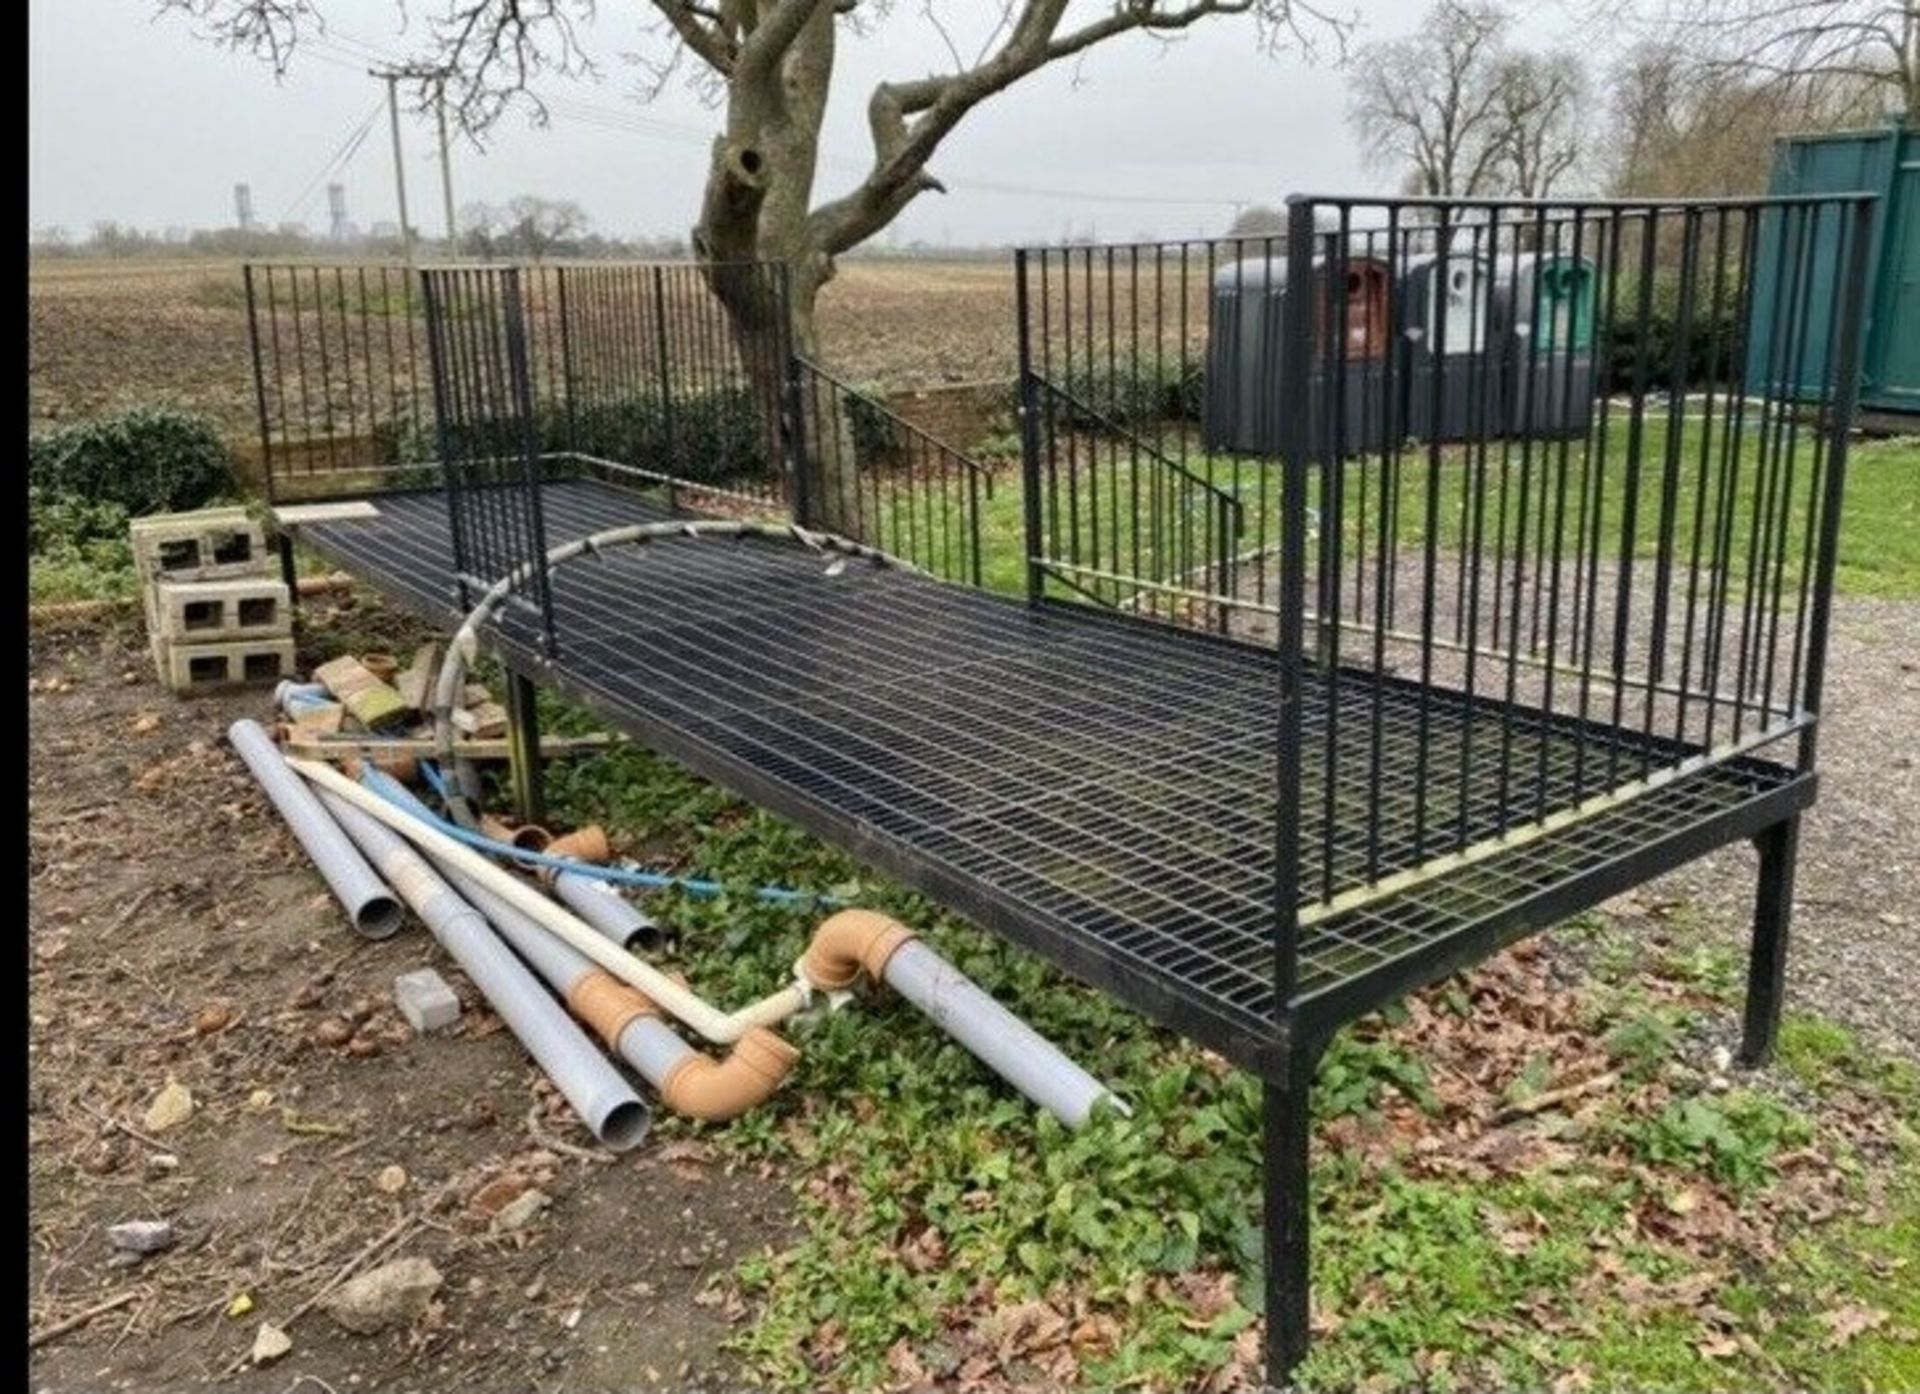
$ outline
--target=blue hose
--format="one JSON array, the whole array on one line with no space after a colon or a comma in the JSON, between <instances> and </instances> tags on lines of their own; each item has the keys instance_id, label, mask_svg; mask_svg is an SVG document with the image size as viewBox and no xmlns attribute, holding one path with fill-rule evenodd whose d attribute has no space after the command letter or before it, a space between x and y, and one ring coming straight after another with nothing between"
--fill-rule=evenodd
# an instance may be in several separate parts
<instances>
[{"instance_id":1,"label":"blue hose","mask_svg":"<svg viewBox=\"0 0 1920 1394\"><path fill-rule=\"evenodd\" d=\"M698 897L715 897L732 889L717 881L618 867L609 867L520 848L476 833L436 814L403 785L368 762L362 762L361 781L372 792L451 837L481 851L529 865L547 867L598 880L650 889L675 888ZM756 898L771 904L837 906L845 903L838 897L774 886L755 888ZM447 790L443 775L428 762L421 762L422 773L442 798Z\"/></svg>"}]
</instances>

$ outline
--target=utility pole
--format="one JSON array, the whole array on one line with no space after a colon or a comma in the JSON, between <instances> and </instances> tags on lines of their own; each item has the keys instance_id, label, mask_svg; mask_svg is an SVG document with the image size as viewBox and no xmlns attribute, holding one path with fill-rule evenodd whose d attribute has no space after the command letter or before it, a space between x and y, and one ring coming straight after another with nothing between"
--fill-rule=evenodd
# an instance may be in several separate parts
<instances>
[{"instance_id":1,"label":"utility pole","mask_svg":"<svg viewBox=\"0 0 1920 1394\"><path fill-rule=\"evenodd\" d=\"M404 259L410 272L415 264L414 236L408 213L399 113L398 84L405 71L399 68L369 69L370 75L386 81L401 238Z\"/></svg>"},{"instance_id":2,"label":"utility pole","mask_svg":"<svg viewBox=\"0 0 1920 1394\"><path fill-rule=\"evenodd\" d=\"M436 110L440 163L441 186L446 234L446 256L450 261L459 259L459 249L453 190L450 169L449 143L445 99L446 71L441 69L436 84Z\"/></svg>"}]
</instances>

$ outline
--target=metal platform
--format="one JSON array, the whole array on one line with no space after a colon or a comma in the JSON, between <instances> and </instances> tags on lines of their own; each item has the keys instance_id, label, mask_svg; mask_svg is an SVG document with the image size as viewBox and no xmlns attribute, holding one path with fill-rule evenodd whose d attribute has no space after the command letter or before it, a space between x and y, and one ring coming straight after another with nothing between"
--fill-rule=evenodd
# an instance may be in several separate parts
<instances>
[{"instance_id":1,"label":"metal platform","mask_svg":"<svg viewBox=\"0 0 1920 1394\"><path fill-rule=\"evenodd\" d=\"M829 561L789 542L674 538L572 564L552 573L559 648L549 661L539 653L537 619L508 613L494 637L509 665L582 701L615 726L920 888L961 914L1045 953L1070 971L1253 1069L1270 1064L1281 1032L1273 973L1275 889L1273 707L1277 659L1269 650L1063 602L1029 606L897 568ZM1706 849L1776 822L1811 797L1811 784L1776 766L1750 761L1719 764L1601 811L1565 831L1515 834L1512 846L1383 899L1316 919L1300 933L1296 1019L1314 1035L1488 951L1489 944L1559 917ZM301 526L300 539L425 619L450 624L458 618L444 495L428 492L379 496L377 518L337 518ZM592 480L542 485L549 536L555 543L617 524L672 516L648 496ZM1490 715L1491 705L1449 698L1426 704L1428 759ZM1416 741L1388 742L1382 786L1391 792L1412 786ZM1359 758L1333 800L1359 808L1376 793ZM1497 801L1468 788L1477 836L1498 838ZM1410 862L1390 817L1379 864L1388 873ZM1416 689L1385 693L1398 714L1387 727L1414 726ZM1542 751L1557 751L1554 718L1536 731ZM1565 750L1588 749L1594 733L1568 731ZM1554 760L1555 779L1572 780L1571 763ZM1372 684L1339 686L1358 702ZM1298 854L1318 865L1319 845Z\"/></svg>"}]
</instances>

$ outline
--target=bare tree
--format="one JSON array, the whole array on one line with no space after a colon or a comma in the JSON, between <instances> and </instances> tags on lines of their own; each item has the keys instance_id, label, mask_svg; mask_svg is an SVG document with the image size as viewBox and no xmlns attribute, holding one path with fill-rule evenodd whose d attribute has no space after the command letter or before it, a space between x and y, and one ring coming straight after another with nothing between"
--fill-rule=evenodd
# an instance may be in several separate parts
<instances>
[{"instance_id":1,"label":"bare tree","mask_svg":"<svg viewBox=\"0 0 1920 1394\"><path fill-rule=\"evenodd\" d=\"M1600 147L1605 187L1614 195L1726 196L1758 193L1766 187L1776 136L1792 130L1852 123L1870 116L1871 93L1857 86L1832 88L1818 105L1807 94L1729 67L1702 67L1695 57L1667 43L1648 40L1632 48L1610 73L1607 112L1595 143Z\"/></svg>"},{"instance_id":2,"label":"bare tree","mask_svg":"<svg viewBox=\"0 0 1920 1394\"><path fill-rule=\"evenodd\" d=\"M919 196L944 189L929 165L944 139L980 104L1050 64L1076 59L1099 44L1130 34L1174 38L1198 23L1235 16L1248 20L1263 48L1342 37L1347 26L1306 0L1110 0L1070 22L1068 0L998 0L978 51L963 54L935 0L926 2L925 15L945 41L951 61L944 71L878 83L865 102L872 150L869 168L853 189L827 201L814 198L821 125L834 83L839 41L890 8L886 0L642 0L658 17L658 48L647 57L656 88L684 75L723 108L722 130L712 145L705 191L691 240L698 256L716 262L770 257L790 264L795 322L802 343L811 346L814 298L834 272L834 259L883 229ZM425 65L448 70L448 107L468 132L483 132L517 99L543 110L528 86L541 75L578 75L595 69L583 43L595 0L433 0ZM160 0L161 8L186 14L217 40L287 68L303 39L321 26L327 0Z\"/></svg>"},{"instance_id":3,"label":"bare tree","mask_svg":"<svg viewBox=\"0 0 1920 1394\"><path fill-rule=\"evenodd\" d=\"M1228 237L1261 237L1283 234L1287 231L1288 217L1284 209L1269 205L1256 203L1248 205L1237 212L1227 231Z\"/></svg>"},{"instance_id":4,"label":"bare tree","mask_svg":"<svg viewBox=\"0 0 1920 1394\"><path fill-rule=\"evenodd\" d=\"M1813 111L1830 110L1837 103L1857 110L1868 93L1882 111L1891 106L1912 121L1920 121L1920 0L1660 0L1652 13L1631 10L1651 39L1685 54L1702 74L1737 76L1803 102Z\"/></svg>"},{"instance_id":5,"label":"bare tree","mask_svg":"<svg viewBox=\"0 0 1920 1394\"><path fill-rule=\"evenodd\" d=\"M774 259L788 264L790 328L801 351L815 354L814 307L840 256L882 230L919 197L945 188L928 166L947 137L977 106L1049 65L1074 60L1099 45L1131 34L1171 39L1203 22L1237 17L1250 23L1255 41L1271 51L1291 40L1310 50L1317 38L1343 39L1347 25L1316 8L1316 0L1109 0L1070 8L1069 0L1004 0L963 9L923 0L923 14L947 44L945 70L880 82L866 97L871 159L856 186L836 198L815 198L820 138L841 39L891 9L890 0L640 0L657 16L657 48L648 58L656 90L680 76L690 79L723 113L691 239L750 364L775 361L763 345L789 326L770 322L768 300L720 267L749 259ZM576 75L595 68L582 43L596 0L412 0L429 6L426 65L445 72L448 109L468 132L483 132L517 99L543 111L529 84L543 75ZM328 0L159 0L162 9L184 13L217 40L286 68L303 38L321 25ZM985 40L969 55L951 38L955 12L984 23ZM823 497L839 497L831 461L823 463Z\"/></svg>"},{"instance_id":6,"label":"bare tree","mask_svg":"<svg viewBox=\"0 0 1920 1394\"><path fill-rule=\"evenodd\" d=\"M505 220L501 209L484 202L475 201L464 204L459 208L457 225L463 249L469 254L490 262L499 252Z\"/></svg>"},{"instance_id":7,"label":"bare tree","mask_svg":"<svg viewBox=\"0 0 1920 1394\"><path fill-rule=\"evenodd\" d=\"M521 195L510 200L504 212L505 239L517 251L538 262L585 231L590 221L583 208L573 200L555 200L532 195Z\"/></svg>"},{"instance_id":8,"label":"bare tree","mask_svg":"<svg viewBox=\"0 0 1920 1394\"><path fill-rule=\"evenodd\" d=\"M1504 183L1511 192L1525 198L1547 198L1554 186L1578 164L1582 151L1582 131L1587 122L1588 83L1578 58L1567 51L1544 54L1516 53L1501 59L1495 73L1497 125L1493 138Z\"/></svg>"},{"instance_id":9,"label":"bare tree","mask_svg":"<svg viewBox=\"0 0 1920 1394\"><path fill-rule=\"evenodd\" d=\"M1357 52L1350 78L1349 117L1376 167L1407 171L1407 188L1416 194L1441 196L1474 195L1489 191L1501 159L1499 74L1509 22L1502 10L1481 0L1442 0L1410 36L1368 44Z\"/></svg>"}]
</instances>

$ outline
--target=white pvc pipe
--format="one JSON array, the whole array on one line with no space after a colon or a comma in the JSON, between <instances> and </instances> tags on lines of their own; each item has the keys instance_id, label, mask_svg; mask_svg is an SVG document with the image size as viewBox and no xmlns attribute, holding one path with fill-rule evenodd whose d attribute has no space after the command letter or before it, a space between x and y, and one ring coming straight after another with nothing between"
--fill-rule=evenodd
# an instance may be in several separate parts
<instances>
[{"instance_id":1,"label":"white pvc pipe","mask_svg":"<svg viewBox=\"0 0 1920 1394\"><path fill-rule=\"evenodd\" d=\"M607 1147L622 1151L639 1143L649 1130L652 1112L533 975L493 933L480 913L465 901L399 836L346 801L324 791L319 797L342 828L390 878L439 943L455 959L593 1133Z\"/></svg>"},{"instance_id":2,"label":"white pvc pipe","mask_svg":"<svg viewBox=\"0 0 1920 1394\"><path fill-rule=\"evenodd\" d=\"M288 758L287 764L321 788L336 795L413 842L444 865L462 872L608 971L633 986L703 1038L717 1044L732 1044L754 1026L774 1026L808 1006L811 990L797 982L730 1014L718 1010L684 985L646 962L614 946L600 933L520 879L449 836L352 781L328 765L306 759Z\"/></svg>"},{"instance_id":3,"label":"white pvc pipe","mask_svg":"<svg viewBox=\"0 0 1920 1394\"><path fill-rule=\"evenodd\" d=\"M1027 1098L1052 1113L1071 1129L1086 1123L1094 1104L1103 1099L1123 1114L1130 1112L1119 1098L1026 1023L1005 1008L936 951L917 938L904 943L888 957L883 973L886 982Z\"/></svg>"},{"instance_id":4,"label":"white pvc pipe","mask_svg":"<svg viewBox=\"0 0 1920 1394\"><path fill-rule=\"evenodd\" d=\"M908 570L918 569L873 547L834 535L808 530L793 522L777 523L724 519L692 519L620 525L552 547L544 556L531 559L498 580L474 606L452 638L437 677L433 699L437 759L447 764L455 759L452 715L468 669L480 651L481 628L504 599L533 575L618 545L643 544L663 538L761 537L786 539L817 552L862 558Z\"/></svg>"}]
</instances>

